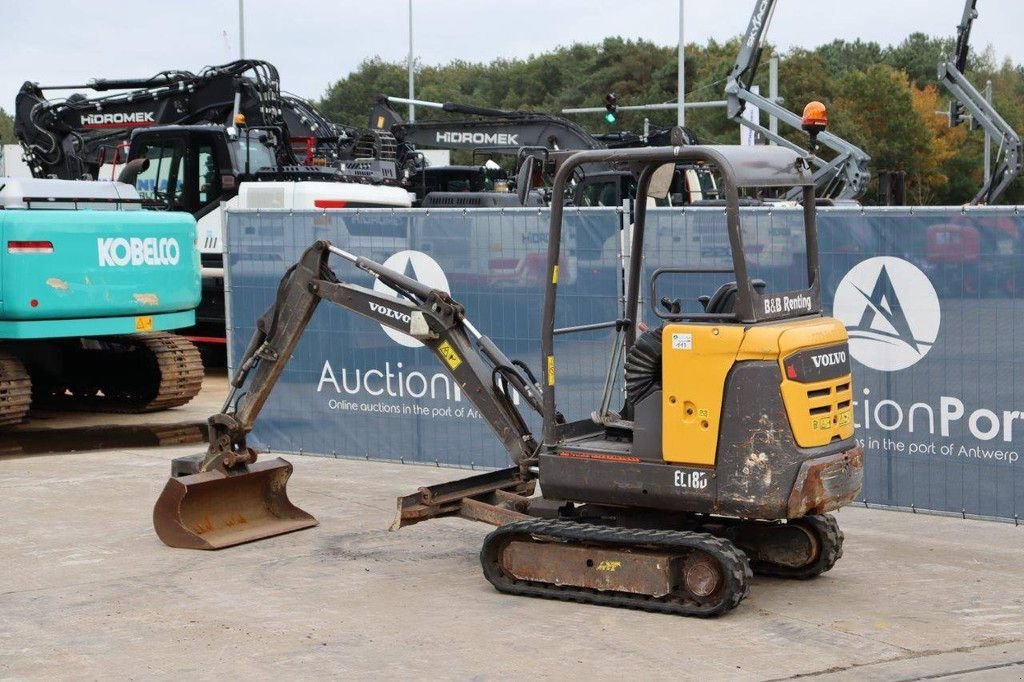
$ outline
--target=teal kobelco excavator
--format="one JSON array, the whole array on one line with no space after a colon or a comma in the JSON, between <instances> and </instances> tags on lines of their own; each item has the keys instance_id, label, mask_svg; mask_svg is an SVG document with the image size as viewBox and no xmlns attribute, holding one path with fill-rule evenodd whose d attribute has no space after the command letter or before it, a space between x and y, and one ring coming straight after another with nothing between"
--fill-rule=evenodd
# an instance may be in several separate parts
<instances>
[{"instance_id":1,"label":"teal kobelco excavator","mask_svg":"<svg viewBox=\"0 0 1024 682\"><path fill-rule=\"evenodd\" d=\"M144 211L134 187L120 183L0 177L0 429L23 421L31 407L114 412L151 412L185 404L199 392L204 374L198 351L188 340L169 332L193 325L200 294L200 268L194 219L186 214Z\"/></svg>"},{"instance_id":2,"label":"teal kobelco excavator","mask_svg":"<svg viewBox=\"0 0 1024 682\"><path fill-rule=\"evenodd\" d=\"M715 167L726 202L723 224L732 253L731 267L662 267L648 274L637 256L625 271L628 315L600 323L556 329L562 226L562 203L552 205L538 379L525 363L511 360L467 318L467 310L450 296L377 263L318 240L282 278L276 301L262 317L237 370L223 411L209 419L210 447L205 454L178 459L153 511L157 536L173 547L215 549L313 526L317 520L288 501L285 488L292 466L282 459L259 460L245 439L320 301L328 301L419 339L454 377L512 457L512 467L434 486L400 498L394 529L442 516L458 516L498 526L485 540L480 555L484 575L501 592L693 616L714 616L735 608L747 594L752 573L807 579L830 569L842 555L843 535L830 512L854 501L863 482L863 453L854 440L851 373L845 327L821 312L813 172L807 156L784 147L680 146L574 152L562 159L554 181L554 196L565 196L575 172L588 163L614 164L637 173L638 196L645 196L659 168L684 162ZM786 192L800 189L806 251L806 285L776 292L749 275L738 203L741 191ZM559 409L556 336L562 353L571 348L573 334L607 328L615 337L602 400L589 418L569 422ZM655 292L664 275L710 271L734 279L695 301L664 300L650 310L661 324L645 328L636 322L644 286ZM394 297L341 279L329 263L332 257L366 272L398 293ZM631 254L644 253L646 202L636 202ZM825 127L825 108L816 103L805 110L804 127L814 136ZM515 391L542 420L542 432L533 434L512 397ZM613 387L621 379L626 386L624 402L612 411Z\"/></svg>"}]
</instances>

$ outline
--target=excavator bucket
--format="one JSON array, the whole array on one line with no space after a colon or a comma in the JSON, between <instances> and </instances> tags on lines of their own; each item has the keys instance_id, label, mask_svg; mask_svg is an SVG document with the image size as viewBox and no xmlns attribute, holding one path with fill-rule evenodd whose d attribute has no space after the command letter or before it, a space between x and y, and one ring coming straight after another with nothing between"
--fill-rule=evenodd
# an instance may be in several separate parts
<instances>
[{"instance_id":1,"label":"excavator bucket","mask_svg":"<svg viewBox=\"0 0 1024 682\"><path fill-rule=\"evenodd\" d=\"M169 479L153 510L154 527L159 538L170 547L196 549L219 549L316 526L318 522L314 517L292 504L287 495L286 484L294 469L289 462L279 457L242 467L240 471L227 473L217 470L186 475Z\"/></svg>"}]
</instances>

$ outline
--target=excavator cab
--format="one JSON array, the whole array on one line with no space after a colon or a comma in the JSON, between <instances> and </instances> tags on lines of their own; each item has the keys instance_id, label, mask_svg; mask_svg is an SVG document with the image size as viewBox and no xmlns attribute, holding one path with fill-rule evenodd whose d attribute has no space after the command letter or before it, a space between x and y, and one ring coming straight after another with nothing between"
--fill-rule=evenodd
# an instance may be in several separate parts
<instances>
[{"instance_id":1,"label":"excavator cab","mask_svg":"<svg viewBox=\"0 0 1024 682\"><path fill-rule=\"evenodd\" d=\"M601 505L697 512L712 510L728 516L780 520L827 512L852 501L860 486L861 456L853 440L852 388L846 331L839 321L822 316L812 172L804 157L784 147L704 147L637 149L627 156L634 167L642 164L637 185L643 197L660 163L682 159L715 167L721 175L726 203L725 226L732 259L728 266L656 267L646 283L658 326L644 330L632 320L641 307L644 268L640 258L632 259L626 282L628 319L609 321L605 326L616 329L622 362L611 354L601 407L587 419L560 422L556 396L557 338L562 349L569 334L592 331L595 325L555 329L556 281L548 283L542 341L547 380L544 386L544 445L537 457L544 496ZM782 292L751 276L738 202L743 188L802 188L807 285ZM660 284L674 275L715 274L729 280L694 306L660 295ZM644 253L647 206L637 202L630 254ZM596 151L570 156L558 173L563 178L581 164L608 159ZM618 372L624 372L626 399L621 411L610 410ZM554 255L560 250L560 206L554 206L549 247Z\"/></svg>"}]
</instances>

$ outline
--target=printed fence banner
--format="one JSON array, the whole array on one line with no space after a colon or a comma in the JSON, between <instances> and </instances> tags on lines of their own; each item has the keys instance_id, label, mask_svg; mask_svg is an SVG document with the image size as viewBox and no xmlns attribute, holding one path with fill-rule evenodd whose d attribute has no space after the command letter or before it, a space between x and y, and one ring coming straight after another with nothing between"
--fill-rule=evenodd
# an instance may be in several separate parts
<instances>
[{"instance_id":1,"label":"printed fence banner","mask_svg":"<svg viewBox=\"0 0 1024 682\"><path fill-rule=\"evenodd\" d=\"M824 308L848 326L854 378L856 431L866 450L865 503L1015 520L1024 508L1024 306L1024 218L1006 208L821 209L817 217ZM522 359L540 376L539 330L543 298L549 213L544 209L409 210L361 209L321 212L229 211L226 247L230 363L235 365L263 311L272 303L282 273L316 239L326 239L349 252L369 257L450 294L465 306L469 320L514 359ZM272 451L484 468L506 466L508 457L454 380L416 340L325 302L320 305L252 433L252 445ZM618 209L566 209L556 327L601 322L622 316L623 237L630 221ZM656 209L647 212L643 321L658 324L653 308L661 298L679 299L687 310L730 278L728 274L667 273L651 291L649 279L659 267L724 269L732 265L723 209ZM798 208L744 208L743 237L750 273L774 291L794 290L808 283L802 217ZM584 418L599 406L613 341L611 330L556 336L559 378L558 407L570 419ZM382 290L384 285L339 258L331 263L342 280ZM523 405L529 425L539 428L538 419Z\"/></svg>"}]
</instances>

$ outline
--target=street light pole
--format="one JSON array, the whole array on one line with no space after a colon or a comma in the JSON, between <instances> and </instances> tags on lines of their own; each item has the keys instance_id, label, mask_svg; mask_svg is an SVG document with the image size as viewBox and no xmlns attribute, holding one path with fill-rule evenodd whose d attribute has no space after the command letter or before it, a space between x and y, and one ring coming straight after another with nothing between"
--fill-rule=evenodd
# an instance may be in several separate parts
<instances>
[{"instance_id":1,"label":"street light pole","mask_svg":"<svg viewBox=\"0 0 1024 682\"><path fill-rule=\"evenodd\" d=\"M779 84L778 79L779 60L778 56L773 54L769 62L769 98L774 102L778 102L778 88ZM769 129L772 134L778 135L778 118L770 113L769 118ZM769 144L776 144L772 140Z\"/></svg>"},{"instance_id":2,"label":"street light pole","mask_svg":"<svg viewBox=\"0 0 1024 682\"><path fill-rule=\"evenodd\" d=\"M684 10L685 0L679 0L679 31L678 54L678 67L677 100L678 104L677 113L677 122L680 127L685 126L685 82L684 59Z\"/></svg>"},{"instance_id":3,"label":"street light pole","mask_svg":"<svg viewBox=\"0 0 1024 682\"><path fill-rule=\"evenodd\" d=\"M984 181L987 186L991 179L991 148L992 138L986 126L984 141ZM990 105L992 102L992 81L987 79L984 94L986 100Z\"/></svg>"},{"instance_id":4,"label":"street light pole","mask_svg":"<svg viewBox=\"0 0 1024 682\"><path fill-rule=\"evenodd\" d=\"M413 37L413 1L409 0L409 43L408 66L408 78L409 100L415 99L414 72ZM410 102L408 112L408 118L409 122L415 122L415 105Z\"/></svg>"},{"instance_id":5,"label":"street light pole","mask_svg":"<svg viewBox=\"0 0 1024 682\"><path fill-rule=\"evenodd\" d=\"M244 0L239 0L238 6L239 16L239 58L244 60L245 54L245 46L244 23Z\"/></svg>"}]
</instances>

